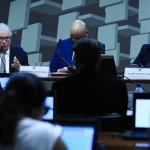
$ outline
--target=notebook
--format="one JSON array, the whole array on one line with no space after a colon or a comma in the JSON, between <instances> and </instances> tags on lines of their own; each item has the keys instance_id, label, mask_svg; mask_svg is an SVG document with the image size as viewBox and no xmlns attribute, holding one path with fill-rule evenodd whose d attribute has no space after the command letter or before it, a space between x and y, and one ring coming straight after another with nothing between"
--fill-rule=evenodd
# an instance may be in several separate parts
<instances>
[{"instance_id":1,"label":"notebook","mask_svg":"<svg viewBox=\"0 0 150 150\"><path fill-rule=\"evenodd\" d=\"M98 130L99 124L97 120L88 120L88 121L83 119L84 120L54 120L51 122L57 129L59 133L61 130L61 137L64 142L69 150L93 150L97 147L96 146L98 135Z\"/></svg>"},{"instance_id":2,"label":"notebook","mask_svg":"<svg viewBox=\"0 0 150 150\"><path fill-rule=\"evenodd\" d=\"M43 120L50 120L54 119L55 114L54 109L55 111L55 103L56 93L53 91L49 91L45 100L44 107L44 115L42 117Z\"/></svg>"},{"instance_id":3,"label":"notebook","mask_svg":"<svg viewBox=\"0 0 150 150\"><path fill-rule=\"evenodd\" d=\"M122 136L124 139L149 139L148 132L148 128L150 128L150 93L135 93L133 97L133 127L132 131L125 132Z\"/></svg>"}]
</instances>

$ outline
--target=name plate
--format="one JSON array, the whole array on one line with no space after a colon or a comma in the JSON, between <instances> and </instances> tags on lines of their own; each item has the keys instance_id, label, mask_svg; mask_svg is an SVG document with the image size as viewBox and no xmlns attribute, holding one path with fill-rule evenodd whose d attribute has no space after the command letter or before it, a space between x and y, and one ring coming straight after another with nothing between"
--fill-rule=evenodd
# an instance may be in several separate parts
<instances>
[{"instance_id":1,"label":"name plate","mask_svg":"<svg viewBox=\"0 0 150 150\"><path fill-rule=\"evenodd\" d=\"M21 66L20 71L21 72L31 73L37 75L39 77L50 77L51 75L50 76L50 71L48 66Z\"/></svg>"},{"instance_id":2,"label":"name plate","mask_svg":"<svg viewBox=\"0 0 150 150\"><path fill-rule=\"evenodd\" d=\"M123 78L126 79L127 79L126 77L130 78L128 79L136 80L150 80L150 68L125 68L124 76L127 76Z\"/></svg>"}]
</instances>

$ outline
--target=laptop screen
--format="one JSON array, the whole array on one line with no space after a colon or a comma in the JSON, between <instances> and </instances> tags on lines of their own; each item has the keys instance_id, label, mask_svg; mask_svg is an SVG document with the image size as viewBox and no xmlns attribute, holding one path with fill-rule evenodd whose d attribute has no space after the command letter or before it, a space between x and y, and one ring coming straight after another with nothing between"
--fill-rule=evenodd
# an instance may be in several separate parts
<instances>
[{"instance_id":1,"label":"laptop screen","mask_svg":"<svg viewBox=\"0 0 150 150\"><path fill-rule=\"evenodd\" d=\"M52 96L47 96L45 100L45 101L44 108L45 106L44 112L44 116L43 114L42 119L47 120L52 120L54 117L54 97Z\"/></svg>"},{"instance_id":2,"label":"laptop screen","mask_svg":"<svg viewBox=\"0 0 150 150\"><path fill-rule=\"evenodd\" d=\"M61 132L61 137L64 142L69 150L92 150L93 148L94 136L95 128L92 126L76 126L70 125L72 126L67 125L63 125L63 126L61 125L62 129ZM57 127L58 129L58 125L56 125Z\"/></svg>"},{"instance_id":3,"label":"laptop screen","mask_svg":"<svg viewBox=\"0 0 150 150\"><path fill-rule=\"evenodd\" d=\"M135 104L135 127L138 128L150 128L150 99L136 99Z\"/></svg>"},{"instance_id":4,"label":"laptop screen","mask_svg":"<svg viewBox=\"0 0 150 150\"><path fill-rule=\"evenodd\" d=\"M6 85L9 79L9 76L0 76L0 81L1 87L5 90Z\"/></svg>"}]
</instances>

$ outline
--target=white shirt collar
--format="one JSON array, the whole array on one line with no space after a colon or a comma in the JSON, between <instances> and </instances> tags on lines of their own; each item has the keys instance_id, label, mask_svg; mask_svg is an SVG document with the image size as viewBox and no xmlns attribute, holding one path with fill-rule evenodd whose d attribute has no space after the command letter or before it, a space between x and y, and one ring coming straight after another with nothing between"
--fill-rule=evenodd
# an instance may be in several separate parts
<instances>
[{"instance_id":1,"label":"white shirt collar","mask_svg":"<svg viewBox=\"0 0 150 150\"><path fill-rule=\"evenodd\" d=\"M6 54L8 54L9 56L10 52L10 48L8 48L8 51L7 49Z\"/></svg>"}]
</instances>

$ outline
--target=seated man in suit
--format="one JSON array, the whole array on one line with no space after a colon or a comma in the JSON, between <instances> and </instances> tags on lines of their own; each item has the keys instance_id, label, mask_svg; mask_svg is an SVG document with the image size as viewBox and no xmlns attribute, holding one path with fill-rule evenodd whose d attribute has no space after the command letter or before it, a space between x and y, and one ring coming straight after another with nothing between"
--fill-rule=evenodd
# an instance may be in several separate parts
<instances>
[{"instance_id":1,"label":"seated man in suit","mask_svg":"<svg viewBox=\"0 0 150 150\"><path fill-rule=\"evenodd\" d=\"M5 23L0 23L0 58L1 56L0 61L0 73L10 73L14 72L19 71L21 65L29 65L28 63L28 59L27 54L21 47L17 46L10 46L11 44L12 33L8 25L4 24Z\"/></svg>"},{"instance_id":2,"label":"seated man in suit","mask_svg":"<svg viewBox=\"0 0 150 150\"><path fill-rule=\"evenodd\" d=\"M57 48L56 48L52 58L51 60L50 67L50 71L53 72L68 72L68 70L67 66L71 66L74 67L74 54L72 48L73 43L78 40L82 38L84 38L88 37L88 31L84 22L80 20L75 20L77 21L74 21L70 29L70 38L63 40L58 42ZM105 45L101 43L100 43L102 46L101 53L104 54L105 54Z\"/></svg>"},{"instance_id":3,"label":"seated man in suit","mask_svg":"<svg viewBox=\"0 0 150 150\"><path fill-rule=\"evenodd\" d=\"M112 113L118 113L122 115L126 115L127 108L128 102L127 89L125 83L118 79L112 76L105 75L98 71L97 65L101 58L100 53L102 46L95 40L88 38L84 38L86 39L81 39L77 42L73 48L75 55L75 63L77 74L63 79L59 81L54 82L52 85L52 90L55 90L57 93L57 107L56 114L58 115L62 114L67 115L71 114L78 115L82 115L95 116L104 115Z\"/></svg>"},{"instance_id":4,"label":"seated man in suit","mask_svg":"<svg viewBox=\"0 0 150 150\"><path fill-rule=\"evenodd\" d=\"M142 45L141 49L138 55L134 61L133 64L136 64L140 67L150 67L150 44L146 44Z\"/></svg>"}]
</instances>

